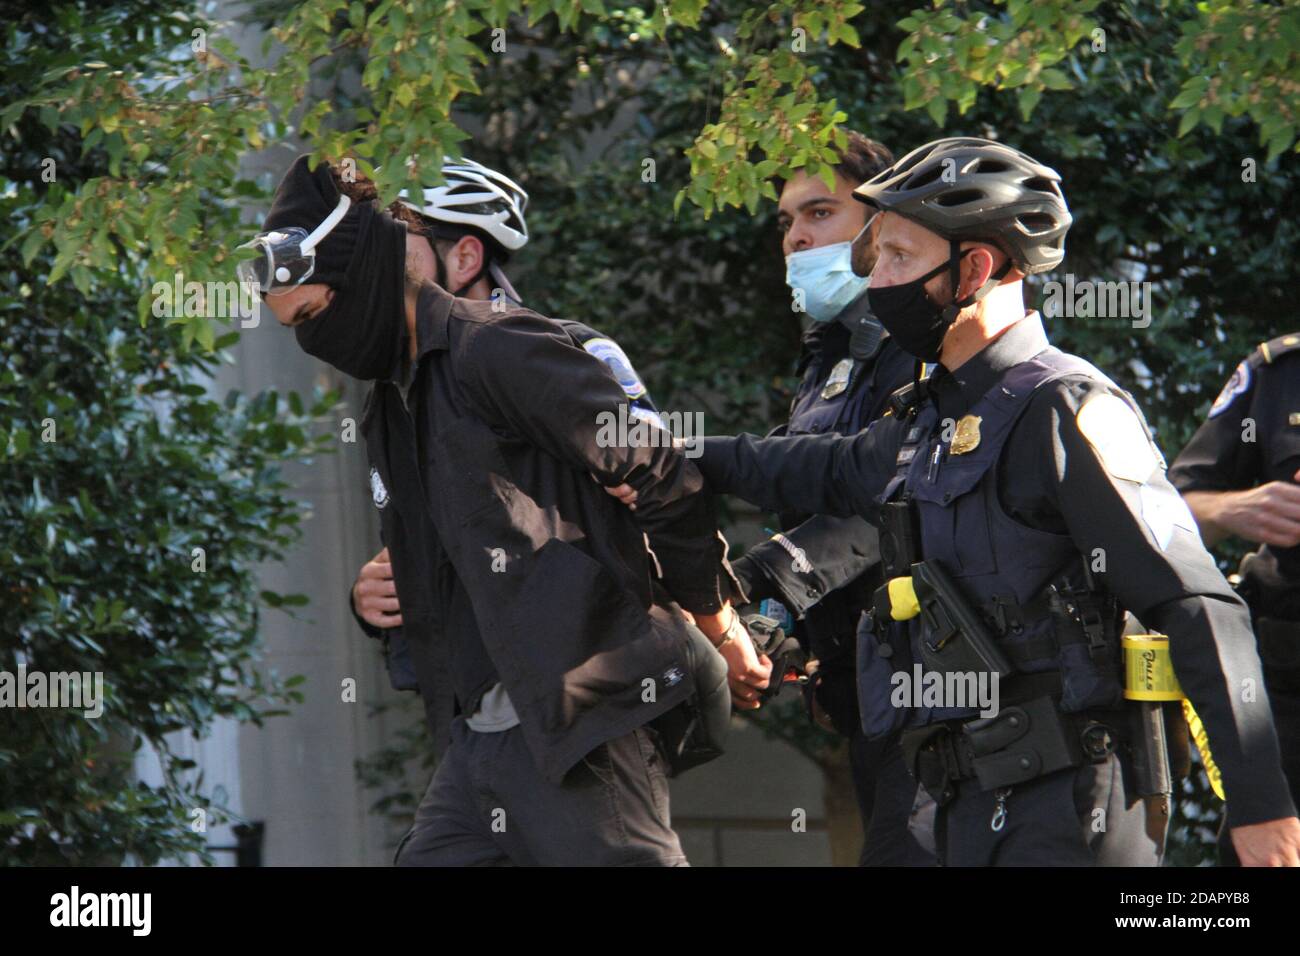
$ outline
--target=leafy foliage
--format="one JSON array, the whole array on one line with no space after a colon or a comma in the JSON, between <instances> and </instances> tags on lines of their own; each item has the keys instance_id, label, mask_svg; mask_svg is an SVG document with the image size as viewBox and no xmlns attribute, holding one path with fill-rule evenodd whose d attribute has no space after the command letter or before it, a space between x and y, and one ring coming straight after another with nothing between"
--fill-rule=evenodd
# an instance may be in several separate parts
<instances>
[{"instance_id":1,"label":"leafy foliage","mask_svg":"<svg viewBox=\"0 0 1300 956\"><path fill-rule=\"evenodd\" d=\"M10 864L116 862L128 853L145 864L199 850L207 837L192 828L194 809L210 810L209 823L224 818L188 762L171 754L164 736L180 729L200 735L220 716L256 724L300 697L295 680L264 674L256 665L260 604L292 608L306 598L258 591L256 569L261 562L278 560L297 534L301 508L288 497L277 466L322 448L310 433L310 420L334 406L334 395L318 395L309 409L295 395L213 396L209 380L239 332L213 337L213 352L187 349L185 330L175 325L144 327L134 317L145 270L134 256L116 256L112 270L72 266L74 284L50 281L69 259L38 245L21 251L11 245L0 253L0 614L0 671L102 673L104 713L96 719L68 709L0 709L0 860ZM22 118L5 147L0 215L21 229L67 203L81 185L102 180L115 160L102 137L88 145L79 128ZM136 42L132 15L180 24L171 11L148 2L96 13L64 6L43 19L27 13L8 20L0 85L5 101L17 98L47 65L96 53L88 38L145 67L156 54L150 38ZM147 741L160 753L165 782L156 788L132 778L132 754ZM61 182L47 184L40 173L52 159ZM177 173L159 163L154 182L164 183Z\"/></svg>"}]
</instances>

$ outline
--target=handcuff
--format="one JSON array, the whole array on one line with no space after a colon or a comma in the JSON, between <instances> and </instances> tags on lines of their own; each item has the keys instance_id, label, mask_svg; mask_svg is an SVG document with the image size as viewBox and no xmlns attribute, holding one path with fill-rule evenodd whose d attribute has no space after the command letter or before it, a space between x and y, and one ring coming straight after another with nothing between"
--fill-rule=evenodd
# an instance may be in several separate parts
<instances>
[{"instance_id":1,"label":"handcuff","mask_svg":"<svg viewBox=\"0 0 1300 956\"><path fill-rule=\"evenodd\" d=\"M733 617L721 640L712 646L720 652L730 642L736 640L736 634L735 632L738 628L743 636L748 637L749 633L742 622L739 613L732 608Z\"/></svg>"}]
</instances>

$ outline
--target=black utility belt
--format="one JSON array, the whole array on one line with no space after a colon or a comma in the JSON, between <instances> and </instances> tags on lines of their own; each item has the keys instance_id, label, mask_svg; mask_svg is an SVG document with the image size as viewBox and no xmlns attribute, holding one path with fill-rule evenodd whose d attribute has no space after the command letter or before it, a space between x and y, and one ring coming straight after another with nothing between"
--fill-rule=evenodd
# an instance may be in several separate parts
<instances>
[{"instance_id":1,"label":"black utility belt","mask_svg":"<svg viewBox=\"0 0 1300 956\"><path fill-rule=\"evenodd\" d=\"M1077 714L1063 714L1055 697L1043 696L1005 707L995 717L947 721L903 732L902 745L910 769L919 782L943 805L955 795L954 783L976 779L981 789L987 791L1023 783L1063 769L1104 761L1118 748L1127 726L1124 710L1092 710Z\"/></svg>"}]
</instances>

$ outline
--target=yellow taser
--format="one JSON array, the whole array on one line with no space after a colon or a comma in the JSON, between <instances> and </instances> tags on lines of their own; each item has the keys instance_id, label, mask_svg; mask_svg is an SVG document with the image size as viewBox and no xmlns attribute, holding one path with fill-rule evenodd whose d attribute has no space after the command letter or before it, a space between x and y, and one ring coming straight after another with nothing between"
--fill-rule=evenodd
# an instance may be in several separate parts
<instances>
[{"instance_id":1,"label":"yellow taser","mask_svg":"<svg viewBox=\"0 0 1300 956\"><path fill-rule=\"evenodd\" d=\"M921 612L911 576L894 577L888 581L887 588L889 597L891 618L896 621L903 621L912 619Z\"/></svg>"},{"instance_id":2,"label":"yellow taser","mask_svg":"<svg viewBox=\"0 0 1300 956\"><path fill-rule=\"evenodd\" d=\"M1191 737L1196 746L1213 792L1222 800L1224 796L1220 771L1212 758L1207 733L1201 720L1181 689L1172 665L1168 636L1157 634L1124 635L1123 644L1126 680L1124 695L1127 699L1143 701L1167 701L1180 700Z\"/></svg>"}]
</instances>

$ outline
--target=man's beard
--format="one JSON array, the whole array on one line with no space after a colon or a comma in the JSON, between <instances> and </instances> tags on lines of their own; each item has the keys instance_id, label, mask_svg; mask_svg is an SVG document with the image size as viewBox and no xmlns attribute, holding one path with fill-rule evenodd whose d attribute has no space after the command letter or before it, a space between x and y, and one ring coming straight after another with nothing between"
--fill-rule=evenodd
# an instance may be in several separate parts
<instances>
[{"instance_id":1,"label":"man's beard","mask_svg":"<svg viewBox=\"0 0 1300 956\"><path fill-rule=\"evenodd\" d=\"M430 281L427 277L420 274L417 270L413 260L409 257L405 266L405 282L409 291L413 287L417 288L425 282Z\"/></svg>"},{"instance_id":2,"label":"man's beard","mask_svg":"<svg viewBox=\"0 0 1300 956\"><path fill-rule=\"evenodd\" d=\"M432 286L436 287L435 281L429 277L420 273L409 264L405 270L404 283L405 296L409 299L417 299L424 288Z\"/></svg>"}]
</instances>

